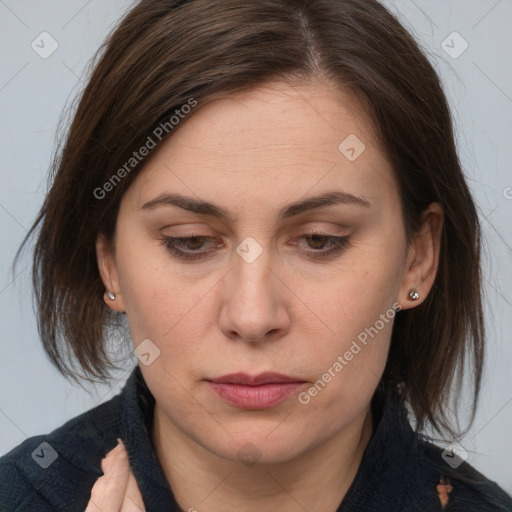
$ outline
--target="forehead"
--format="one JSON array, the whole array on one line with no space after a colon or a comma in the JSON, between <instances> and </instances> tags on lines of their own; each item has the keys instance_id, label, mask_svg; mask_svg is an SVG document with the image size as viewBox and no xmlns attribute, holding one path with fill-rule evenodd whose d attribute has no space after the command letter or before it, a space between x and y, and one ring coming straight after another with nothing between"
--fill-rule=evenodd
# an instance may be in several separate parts
<instances>
[{"instance_id":1,"label":"forehead","mask_svg":"<svg viewBox=\"0 0 512 512\"><path fill-rule=\"evenodd\" d=\"M386 186L391 194L397 194L393 173L374 134L372 124L354 95L325 82L316 82L292 85L284 82L264 85L216 99L197 109L170 138L163 143L143 169L132 185L136 190L136 202L138 208L167 189L213 200L251 198L255 200L270 200L277 205L281 199L294 200L307 194L309 190L319 193L340 187L355 195L364 196L382 196Z\"/></svg>"},{"instance_id":2,"label":"forehead","mask_svg":"<svg viewBox=\"0 0 512 512\"><path fill-rule=\"evenodd\" d=\"M191 146L195 151L235 154L270 152L276 154L283 153L285 145L298 152L311 151L324 152L326 144L330 147L343 136L352 133L369 142L375 143L371 124L354 94L348 90L342 90L328 82L320 81L292 85L286 82L270 83L228 95L211 101L197 111L169 141L169 145Z\"/></svg>"}]
</instances>

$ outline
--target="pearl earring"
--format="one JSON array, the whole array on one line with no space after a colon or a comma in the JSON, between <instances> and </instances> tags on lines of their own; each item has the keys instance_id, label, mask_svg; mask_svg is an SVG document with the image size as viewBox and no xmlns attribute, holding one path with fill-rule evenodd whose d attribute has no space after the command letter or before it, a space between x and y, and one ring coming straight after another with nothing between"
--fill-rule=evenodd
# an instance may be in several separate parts
<instances>
[{"instance_id":1,"label":"pearl earring","mask_svg":"<svg viewBox=\"0 0 512 512\"><path fill-rule=\"evenodd\" d=\"M413 301L415 301L419 299L420 297L420 295L417 290L413 289L411 289L409 293L409 298Z\"/></svg>"},{"instance_id":2,"label":"pearl earring","mask_svg":"<svg viewBox=\"0 0 512 512\"><path fill-rule=\"evenodd\" d=\"M112 292L107 292L107 296L109 300L113 300L112 301L116 299L116 294Z\"/></svg>"}]
</instances>

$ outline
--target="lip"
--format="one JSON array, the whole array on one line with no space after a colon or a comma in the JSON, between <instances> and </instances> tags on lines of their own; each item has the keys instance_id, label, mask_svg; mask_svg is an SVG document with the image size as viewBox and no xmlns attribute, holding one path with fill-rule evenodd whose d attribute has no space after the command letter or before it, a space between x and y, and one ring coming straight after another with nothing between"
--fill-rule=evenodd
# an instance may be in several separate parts
<instances>
[{"instance_id":1,"label":"lip","mask_svg":"<svg viewBox=\"0 0 512 512\"><path fill-rule=\"evenodd\" d=\"M210 379L211 382L223 384L236 384L252 386L267 384L298 382L304 382L301 379L274 372L266 372L253 376L241 372L229 374L215 379Z\"/></svg>"},{"instance_id":2,"label":"lip","mask_svg":"<svg viewBox=\"0 0 512 512\"><path fill-rule=\"evenodd\" d=\"M296 392L299 388L303 387L306 382L300 379L273 372L266 372L255 376L253 376L243 373L235 373L223 376L219 378L208 380L209 387L221 398L230 404L240 408L249 409L263 409L275 406L285 401Z\"/></svg>"}]
</instances>

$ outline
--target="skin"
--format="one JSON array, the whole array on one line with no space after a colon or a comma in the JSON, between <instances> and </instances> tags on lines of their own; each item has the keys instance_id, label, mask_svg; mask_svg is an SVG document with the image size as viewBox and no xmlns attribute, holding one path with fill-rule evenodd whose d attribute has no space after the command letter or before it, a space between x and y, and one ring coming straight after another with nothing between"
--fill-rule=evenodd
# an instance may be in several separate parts
<instances>
[{"instance_id":1,"label":"skin","mask_svg":"<svg viewBox=\"0 0 512 512\"><path fill-rule=\"evenodd\" d=\"M297 393L283 403L265 410L243 410L228 404L212 391L205 380L240 371L253 375L270 370L302 379L306 391L350 348L352 341L398 302L405 309L420 305L431 289L437 269L443 210L434 202L426 212L422 229L407 247L396 178L368 118L352 94L322 80L298 84L275 82L217 99L199 109L153 155L122 198L113 245L100 236L97 243L98 264L106 290L116 292L115 302L105 298L109 307L127 314L134 346L149 338L161 352L149 366L140 365L145 380L156 401L152 437L158 457L181 509L213 512L230 510L335 511L353 481L372 432L370 401L385 367L393 321L388 322L306 406L297 401ZM313 209L282 221L277 218L280 209L293 202L329 191L343 191L366 199L371 207L343 204ZM233 215L232 219L222 220L169 205L143 209L142 205L168 191L219 204ZM207 236L179 247L186 251L207 254L205 258L188 262L174 257L158 238L161 234L178 237ZM307 256L333 248L328 239L303 237L315 229L328 236L349 236L349 245L334 255L315 259ZM367 147L355 161L349 161L337 148L350 133L356 135ZM255 239L263 252L250 264L235 252L247 236ZM248 442L256 465L245 464L237 454ZM420 299L412 303L407 297L411 287L419 291Z\"/></svg>"},{"instance_id":2,"label":"skin","mask_svg":"<svg viewBox=\"0 0 512 512\"><path fill-rule=\"evenodd\" d=\"M144 506L141 494L134 476L130 469L127 452L122 443L109 452L102 461L101 465L104 475L96 481L91 491L91 497L87 506L85 512L139 512L144 510Z\"/></svg>"}]
</instances>

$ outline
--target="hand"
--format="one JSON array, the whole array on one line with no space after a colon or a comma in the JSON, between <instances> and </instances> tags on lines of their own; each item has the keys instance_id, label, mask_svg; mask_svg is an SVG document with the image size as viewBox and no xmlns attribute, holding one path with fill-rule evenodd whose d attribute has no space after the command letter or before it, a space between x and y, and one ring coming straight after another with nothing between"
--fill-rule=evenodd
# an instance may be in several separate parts
<instances>
[{"instance_id":1,"label":"hand","mask_svg":"<svg viewBox=\"0 0 512 512\"><path fill-rule=\"evenodd\" d=\"M127 453L123 443L121 442L114 449L107 453L106 457L102 459L101 466L104 473L95 483L91 491L91 496L86 508L85 512L144 512L145 510L141 494L134 476L130 468Z\"/></svg>"}]
</instances>

